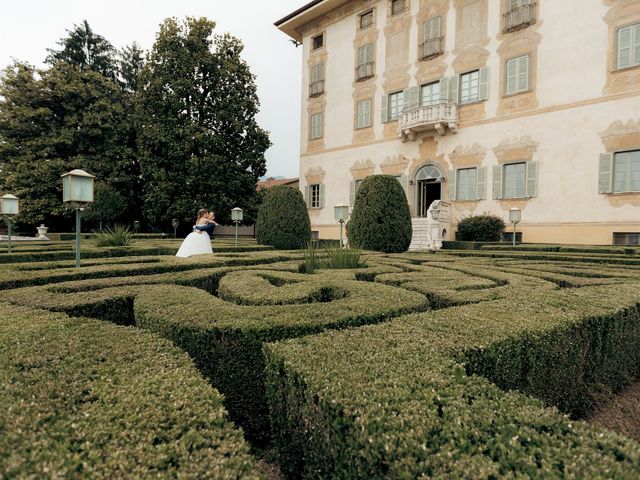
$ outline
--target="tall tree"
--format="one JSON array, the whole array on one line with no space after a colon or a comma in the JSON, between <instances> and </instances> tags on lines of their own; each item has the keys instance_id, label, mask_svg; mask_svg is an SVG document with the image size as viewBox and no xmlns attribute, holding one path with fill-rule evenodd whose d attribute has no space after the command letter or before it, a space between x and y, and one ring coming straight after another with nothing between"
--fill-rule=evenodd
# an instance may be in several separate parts
<instances>
[{"instance_id":1,"label":"tall tree","mask_svg":"<svg viewBox=\"0 0 640 480\"><path fill-rule=\"evenodd\" d=\"M130 132L122 89L114 82L92 70L83 70L62 61L48 70L38 71L27 65L17 63L5 70L0 79L0 157L3 164L0 188L10 191L23 199L20 218L24 223L33 224L43 221L53 227L64 225L68 214L61 202L61 174L74 168L83 168L95 175L130 201L135 191L133 170L135 154L128 144Z\"/></svg>"},{"instance_id":2,"label":"tall tree","mask_svg":"<svg viewBox=\"0 0 640 480\"><path fill-rule=\"evenodd\" d=\"M82 24L74 25L73 29L67 31L68 35L58 41L61 50L48 49L49 55L46 60L48 64L54 66L60 63L66 63L77 66L81 70L93 70L115 81L117 73L116 49L103 37L93 32L87 21L83 20Z\"/></svg>"},{"instance_id":3,"label":"tall tree","mask_svg":"<svg viewBox=\"0 0 640 480\"><path fill-rule=\"evenodd\" d=\"M118 61L120 82L124 90L128 92L135 93L138 88L139 77L144 65L144 52L136 42L131 43L133 44L124 47L119 53L119 59Z\"/></svg>"},{"instance_id":4,"label":"tall tree","mask_svg":"<svg viewBox=\"0 0 640 480\"><path fill-rule=\"evenodd\" d=\"M145 180L144 195L145 213L151 222L167 224L172 217L189 223L199 206L215 207L219 218L226 219L232 207L241 206L250 218L255 216L257 199L255 187L259 177L266 173L265 151L270 145L267 133L258 126L255 117L259 108L254 77L241 57L243 46L239 40L229 35L213 35L215 23L205 18L189 18L182 23L171 17L162 24L155 43L140 77L141 82L137 106L141 170Z\"/></svg>"}]
</instances>

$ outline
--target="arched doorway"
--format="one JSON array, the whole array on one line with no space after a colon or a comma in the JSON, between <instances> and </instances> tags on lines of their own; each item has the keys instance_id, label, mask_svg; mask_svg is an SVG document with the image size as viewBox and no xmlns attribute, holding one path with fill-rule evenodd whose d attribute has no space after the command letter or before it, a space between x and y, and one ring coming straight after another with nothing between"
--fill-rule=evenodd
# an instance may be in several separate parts
<instances>
[{"instance_id":1,"label":"arched doorway","mask_svg":"<svg viewBox=\"0 0 640 480\"><path fill-rule=\"evenodd\" d=\"M429 208L432 203L437 200L441 200L442 196L442 186L443 176L437 167L432 165L428 165L421 168L417 173L415 178L416 190L416 213L418 217L426 217Z\"/></svg>"}]
</instances>

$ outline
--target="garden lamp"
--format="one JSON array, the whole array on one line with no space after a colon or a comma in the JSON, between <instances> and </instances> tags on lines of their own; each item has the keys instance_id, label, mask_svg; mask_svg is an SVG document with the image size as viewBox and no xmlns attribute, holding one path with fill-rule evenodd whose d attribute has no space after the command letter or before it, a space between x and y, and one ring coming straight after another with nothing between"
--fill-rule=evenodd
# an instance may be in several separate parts
<instances>
[{"instance_id":1,"label":"garden lamp","mask_svg":"<svg viewBox=\"0 0 640 480\"><path fill-rule=\"evenodd\" d=\"M0 197L0 215L5 217L8 227L8 253L11 254L12 252L12 223L11 218L19 213L19 199L11 194L8 194Z\"/></svg>"},{"instance_id":2,"label":"garden lamp","mask_svg":"<svg viewBox=\"0 0 640 480\"><path fill-rule=\"evenodd\" d=\"M75 209L76 213L76 267L80 268L81 211L89 205L94 202L94 189L95 177L83 170L76 169L61 176L63 184L63 202L68 204L70 208Z\"/></svg>"},{"instance_id":3,"label":"garden lamp","mask_svg":"<svg viewBox=\"0 0 640 480\"><path fill-rule=\"evenodd\" d=\"M243 211L240 207L236 207L231 210L231 218L233 222L234 220L235 226L235 244L237 248L238 246L238 227L239 223L243 220Z\"/></svg>"},{"instance_id":4,"label":"garden lamp","mask_svg":"<svg viewBox=\"0 0 640 480\"><path fill-rule=\"evenodd\" d=\"M340 247L343 248L343 226L347 219L349 215L349 205L339 204L334 207L334 216L335 220L339 222L340 226Z\"/></svg>"},{"instance_id":5,"label":"garden lamp","mask_svg":"<svg viewBox=\"0 0 640 480\"><path fill-rule=\"evenodd\" d=\"M513 225L513 245L515 248L516 242L516 227L519 222L520 224L521 218L521 209L516 207L514 207L510 209L509 214L509 220Z\"/></svg>"}]
</instances>

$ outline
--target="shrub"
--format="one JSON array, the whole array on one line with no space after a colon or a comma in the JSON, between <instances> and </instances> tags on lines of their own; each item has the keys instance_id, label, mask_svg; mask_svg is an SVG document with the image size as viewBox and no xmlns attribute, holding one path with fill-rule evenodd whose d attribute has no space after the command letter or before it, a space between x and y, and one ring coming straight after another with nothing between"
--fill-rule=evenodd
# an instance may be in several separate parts
<instances>
[{"instance_id":1,"label":"shrub","mask_svg":"<svg viewBox=\"0 0 640 480\"><path fill-rule=\"evenodd\" d=\"M386 175L374 175L365 179L360 186L357 193L351 218L347 225L347 233L350 243L364 249L392 253L397 253L406 251L410 245L412 234L411 218L408 203L403 188L394 177Z\"/></svg>"},{"instance_id":2,"label":"shrub","mask_svg":"<svg viewBox=\"0 0 640 480\"><path fill-rule=\"evenodd\" d=\"M302 248L309 242L311 234L309 215L302 195L300 191L287 186L276 186L265 191L262 195L263 201L259 208L256 226L256 239L259 244L272 246L278 249L297 249Z\"/></svg>"},{"instance_id":3,"label":"shrub","mask_svg":"<svg viewBox=\"0 0 640 480\"><path fill-rule=\"evenodd\" d=\"M112 229L107 227L106 231L98 234L97 236L96 245L99 247L108 247L129 246L134 243L133 235L133 231L126 226L118 225Z\"/></svg>"},{"instance_id":4,"label":"shrub","mask_svg":"<svg viewBox=\"0 0 640 480\"><path fill-rule=\"evenodd\" d=\"M501 241L505 228L505 223L500 217L488 214L472 216L466 218L459 222L458 227L458 240L463 241L488 242Z\"/></svg>"},{"instance_id":5,"label":"shrub","mask_svg":"<svg viewBox=\"0 0 640 480\"><path fill-rule=\"evenodd\" d=\"M300 267L300 273L314 274L317 269L321 268L321 261L316 242L309 242L304 252L303 262Z\"/></svg>"},{"instance_id":6,"label":"shrub","mask_svg":"<svg viewBox=\"0 0 640 480\"><path fill-rule=\"evenodd\" d=\"M326 248L327 259L323 266L328 269L353 269L363 267L365 263L361 262L362 252L360 249L350 247L346 248L335 247L333 248Z\"/></svg>"}]
</instances>

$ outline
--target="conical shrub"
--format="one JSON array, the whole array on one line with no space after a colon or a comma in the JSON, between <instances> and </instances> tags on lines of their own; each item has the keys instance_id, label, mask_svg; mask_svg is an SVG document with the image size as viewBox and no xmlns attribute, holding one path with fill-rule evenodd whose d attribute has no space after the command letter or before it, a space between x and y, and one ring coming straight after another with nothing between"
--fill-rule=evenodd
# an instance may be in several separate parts
<instances>
[{"instance_id":1,"label":"conical shrub","mask_svg":"<svg viewBox=\"0 0 640 480\"><path fill-rule=\"evenodd\" d=\"M310 240L311 234L310 220L305 202L299 190L286 186L276 186L262 192L262 202L258 210L258 218L256 224L256 239L259 244L272 246L277 249L297 249L305 247Z\"/></svg>"}]
</instances>

